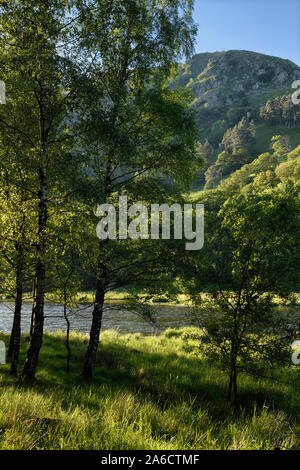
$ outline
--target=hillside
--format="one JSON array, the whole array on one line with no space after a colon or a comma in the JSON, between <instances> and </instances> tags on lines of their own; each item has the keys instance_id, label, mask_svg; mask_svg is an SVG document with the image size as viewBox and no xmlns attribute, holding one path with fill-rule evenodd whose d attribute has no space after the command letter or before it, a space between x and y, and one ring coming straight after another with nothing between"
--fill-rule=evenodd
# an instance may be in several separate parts
<instances>
[{"instance_id":1,"label":"hillside","mask_svg":"<svg viewBox=\"0 0 300 470\"><path fill-rule=\"evenodd\" d=\"M188 87L195 95L195 106L205 106L206 102L210 107L221 108L242 105L245 98L257 104L257 98L261 98L261 103L268 97L283 93L290 89L292 82L300 77L300 67L288 60L248 51L228 51L222 52L197 54L185 65L181 69L179 84Z\"/></svg>"},{"instance_id":2,"label":"hillside","mask_svg":"<svg viewBox=\"0 0 300 470\"><path fill-rule=\"evenodd\" d=\"M295 80L300 79L300 67L289 60L248 51L233 50L220 52L195 54L186 64L180 66L180 71L175 84L184 87L190 91L194 97L192 105L196 113L202 141L207 139L215 150L214 161L221 150L219 146L226 131L232 128L240 121L242 117L248 115L250 119L254 121L256 128L255 144L251 150L253 159L260 154L269 150L271 137L275 135L288 135L293 148L300 144L300 135L299 128L289 128L282 126L270 125L262 120L260 116L260 109L271 99L293 93L292 84Z\"/></svg>"},{"instance_id":3,"label":"hillside","mask_svg":"<svg viewBox=\"0 0 300 470\"><path fill-rule=\"evenodd\" d=\"M282 91L290 87L292 81L300 77L300 67L288 60L247 51L228 51L211 53L197 54L186 64L182 68L180 78L180 85L189 87L195 94L200 103L206 102L212 106L219 106L230 105L240 102L241 97L245 96L250 97L256 97L269 92Z\"/></svg>"},{"instance_id":4,"label":"hillside","mask_svg":"<svg viewBox=\"0 0 300 470\"><path fill-rule=\"evenodd\" d=\"M224 119L231 125L234 120L234 110L242 108L240 114L244 111L256 111L269 99L273 97L293 92L291 86L294 80L300 79L300 67L288 60L248 51L224 51L226 52L203 53L193 56L186 64L181 66L179 76L176 81L178 85L185 87L191 91L195 97L193 105L197 112L200 129L206 129L213 123L219 119Z\"/></svg>"}]
</instances>

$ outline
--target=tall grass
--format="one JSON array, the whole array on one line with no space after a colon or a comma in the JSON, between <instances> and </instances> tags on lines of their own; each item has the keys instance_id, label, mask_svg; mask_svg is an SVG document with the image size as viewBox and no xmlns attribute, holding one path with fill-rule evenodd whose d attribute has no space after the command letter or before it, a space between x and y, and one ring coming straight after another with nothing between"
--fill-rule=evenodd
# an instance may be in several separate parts
<instances>
[{"instance_id":1,"label":"tall grass","mask_svg":"<svg viewBox=\"0 0 300 470\"><path fill-rule=\"evenodd\" d=\"M187 449L271 449L278 447L285 449L300 449L300 398L297 368L281 371L281 383L271 383L263 379L258 381L246 375L240 376L240 410L237 414L226 403L226 375L215 367L208 364L199 354L197 341L185 340L186 328L179 330L168 330L159 337L145 337L140 334L120 336L115 331L103 332L94 382L86 383L78 376L88 337L78 333L71 334L72 359L70 375L65 374L66 355L63 332L45 334L36 385L30 387L17 385L8 373L9 366L0 366L0 449L6 449L160 449L164 450ZM22 361L27 345L28 339L25 335L22 339ZM0 339L9 340L3 334Z\"/></svg>"}]
</instances>

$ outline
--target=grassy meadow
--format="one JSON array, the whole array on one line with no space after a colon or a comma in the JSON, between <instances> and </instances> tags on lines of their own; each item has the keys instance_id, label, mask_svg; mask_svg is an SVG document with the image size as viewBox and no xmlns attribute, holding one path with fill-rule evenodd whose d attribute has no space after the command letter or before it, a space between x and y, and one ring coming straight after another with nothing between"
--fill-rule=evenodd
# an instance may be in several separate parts
<instances>
[{"instance_id":1,"label":"grassy meadow","mask_svg":"<svg viewBox=\"0 0 300 470\"><path fill-rule=\"evenodd\" d=\"M114 330L102 333L97 365L93 382L84 382L79 375L88 337L75 332L71 334L71 370L69 375L65 374L66 356L64 332L45 334L35 386L15 385L15 379L9 375L9 366L0 366L1 395L0 408L0 449L93 449L126 450L153 449L158 450L275 449L300 449L300 409L299 370L295 367L278 371L279 381L271 381L263 378L257 379L241 373L239 380L240 411L235 411L226 403L227 378L224 372L201 357L197 340L185 339L192 328L184 328L180 330L170 329L155 337L146 337L139 334L118 335ZM22 336L21 363L24 359L29 338ZM1 339L8 343L9 337L1 334Z\"/></svg>"}]
</instances>

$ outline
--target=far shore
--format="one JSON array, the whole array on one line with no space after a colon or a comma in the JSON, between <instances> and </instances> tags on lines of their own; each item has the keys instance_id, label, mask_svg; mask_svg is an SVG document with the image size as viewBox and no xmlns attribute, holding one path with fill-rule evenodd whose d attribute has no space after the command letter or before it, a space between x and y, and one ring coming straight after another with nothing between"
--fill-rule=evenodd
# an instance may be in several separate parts
<instances>
[{"instance_id":1,"label":"far shore","mask_svg":"<svg viewBox=\"0 0 300 470\"><path fill-rule=\"evenodd\" d=\"M188 298L188 296L184 294L179 294L175 300L160 296L155 297L148 294L140 294L139 296L140 300L153 306L180 307L191 307L192 305ZM128 302L131 298L129 292L123 292L113 291L108 293L106 299L106 303L115 303L115 304ZM90 291L85 292L83 291L79 291L72 301L74 305L80 304L84 305L86 304L94 304L94 294ZM295 293L295 303L291 304L285 304L275 296L274 301L274 306L291 307L296 307L300 306L300 293ZM63 304L63 301L60 295L56 293L47 293L45 296L46 303ZM0 297L0 302L14 302L14 298L9 296L5 297ZM25 294L23 301L25 303L32 303L32 298L28 292L27 297Z\"/></svg>"}]
</instances>

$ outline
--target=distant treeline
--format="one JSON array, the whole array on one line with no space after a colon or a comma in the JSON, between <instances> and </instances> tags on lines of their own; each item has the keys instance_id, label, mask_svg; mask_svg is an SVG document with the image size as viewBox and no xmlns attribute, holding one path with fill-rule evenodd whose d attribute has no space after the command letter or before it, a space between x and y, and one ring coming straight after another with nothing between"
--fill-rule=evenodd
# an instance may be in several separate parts
<instances>
[{"instance_id":1,"label":"distant treeline","mask_svg":"<svg viewBox=\"0 0 300 470\"><path fill-rule=\"evenodd\" d=\"M280 96L270 100L268 100L265 106L261 108L260 113L260 117L263 121L269 125L282 126L282 127L293 128L300 127L300 111L299 107L294 104L292 100L292 95L290 94L288 95Z\"/></svg>"}]
</instances>

